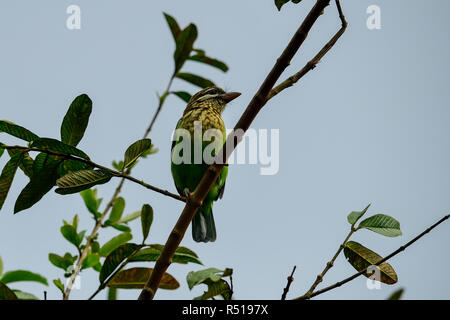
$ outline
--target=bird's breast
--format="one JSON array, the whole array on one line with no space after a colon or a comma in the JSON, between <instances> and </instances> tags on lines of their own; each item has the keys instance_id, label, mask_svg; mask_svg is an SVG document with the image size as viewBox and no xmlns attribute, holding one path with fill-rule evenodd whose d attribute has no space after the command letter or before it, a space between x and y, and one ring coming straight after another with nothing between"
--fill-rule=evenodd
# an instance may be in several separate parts
<instances>
[{"instance_id":1,"label":"bird's breast","mask_svg":"<svg viewBox=\"0 0 450 320\"><path fill-rule=\"evenodd\" d=\"M181 121L180 127L186 129L192 134L194 133L195 122L200 120L201 124L203 133L209 129L220 129L224 134L225 130L225 126L220 114L213 110L205 110L200 108L191 110L184 115Z\"/></svg>"}]
</instances>

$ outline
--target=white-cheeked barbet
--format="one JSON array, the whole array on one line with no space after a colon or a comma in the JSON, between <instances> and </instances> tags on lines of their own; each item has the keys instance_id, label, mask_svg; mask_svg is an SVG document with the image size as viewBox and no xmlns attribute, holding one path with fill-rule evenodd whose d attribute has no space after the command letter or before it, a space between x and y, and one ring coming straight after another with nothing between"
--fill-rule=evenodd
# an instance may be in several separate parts
<instances>
[{"instance_id":1,"label":"white-cheeked barbet","mask_svg":"<svg viewBox=\"0 0 450 320\"><path fill-rule=\"evenodd\" d=\"M187 105L181 118L176 125L176 129L184 129L188 131L190 135L192 144L190 161L182 162L178 164L174 159L174 148L182 139L173 140L171 157L172 161L171 166L171 170L177 191L182 195L186 195L187 192L193 192L202 178L209 165L204 160L202 156L201 162L195 163L194 154L194 122L201 121L202 131L203 133L210 129L216 129L220 130L224 144L226 139L226 129L220 113L225 109L226 104L240 95L240 93L232 92L227 93L223 90L215 86L206 88L193 95ZM207 242L216 240L216 229L212 210L213 202L221 198L223 194L228 171L228 167L224 166L219 176L215 182L192 220L192 233L193 239L197 242ZM201 141L202 151L209 142Z\"/></svg>"}]
</instances>

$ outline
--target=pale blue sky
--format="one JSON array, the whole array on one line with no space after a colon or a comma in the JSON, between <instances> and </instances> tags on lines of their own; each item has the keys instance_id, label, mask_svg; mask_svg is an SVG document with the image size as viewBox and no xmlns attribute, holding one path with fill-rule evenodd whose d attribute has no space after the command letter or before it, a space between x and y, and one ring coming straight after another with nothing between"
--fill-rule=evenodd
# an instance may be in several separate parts
<instances>
[{"instance_id":1,"label":"pale blue sky","mask_svg":"<svg viewBox=\"0 0 450 320\"><path fill-rule=\"evenodd\" d=\"M289 297L299 296L306 291L348 233L347 213L373 203L368 214L381 213L392 215L400 221L403 237L387 238L369 231L358 232L353 238L382 255L388 254L435 222L449 210L450 170L450 116L448 18L450 3L444 0L429 1L343 0L342 5L350 26L341 40L319 65L298 84L270 101L253 123L252 128L280 129L280 170L276 176L261 176L257 165L231 165L225 196L214 208L218 237L216 243L194 244L189 231L182 244L197 252L206 267L234 268L235 299L279 299L293 265L298 267ZM243 94L223 114L228 128L233 126L314 1L305 0L299 5L288 4L278 13L271 0L223 1L212 0L124 1L103 0L41 1L3 0L0 4L0 36L2 43L0 54L0 117L22 125L42 136L58 137L60 124L71 101L80 93L88 93L94 104L89 126L79 147L95 161L107 165L114 159L119 159L128 145L141 137L156 107L156 92L164 90L173 67L174 44L161 12L172 14L183 27L194 21L200 31L196 46L227 62L231 70L227 74L189 61L183 70L198 73L215 81L218 85ZM0 215L0 254L7 270L30 269L51 279L62 278L62 272L49 263L48 252L63 253L73 248L58 233L63 220L79 213L81 228L91 231L93 223L79 195L61 196L51 192L30 210L13 215L14 200L28 180L19 172ZM397 288L404 286L406 299L450 299L448 275L450 228L448 222L390 261L400 277L397 285L382 285L381 290L368 290L363 277L319 297L325 299L383 299ZM150 136L161 152L138 164L132 175L155 185L174 191L169 162L170 135L184 108L184 102L170 96ZM149 242L164 243L182 208L183 204L127 182L124 188L128 214L149 202L156 211ZM283 78L300 69L340 26L333 4L320 19ZM203 266L173 264L169 270L182 284L177 291L158 290L158 299L190 299L202 293L202 287L189 292L185 279L187 273ZM98 286L97 272L82 272L82 288L71 293L73 299L86 299ZM355 272L341 255L323 282L329 285ZM79 5L82 12L81 30L67 30L65 9L71 4ZM366 26L366 8L373 3L381 7L382 29L370 31ZM105 200L110 198L118 180L97 188ZM19 284L15 286L42 296L43 285ZM137 299L139 290L121 290L120 298ZM176 80L173 88L195 92L197 88ZM60 299L60 294L52 283L47 290L49 299ZM99 239L104 242L117 233L103 229ZM141 240L140 225L132 223L136 242ZM1 142L17 142L1 134ZM2 167L8 158L4 155L0 160Z\"/></svg>"}]
</instances>

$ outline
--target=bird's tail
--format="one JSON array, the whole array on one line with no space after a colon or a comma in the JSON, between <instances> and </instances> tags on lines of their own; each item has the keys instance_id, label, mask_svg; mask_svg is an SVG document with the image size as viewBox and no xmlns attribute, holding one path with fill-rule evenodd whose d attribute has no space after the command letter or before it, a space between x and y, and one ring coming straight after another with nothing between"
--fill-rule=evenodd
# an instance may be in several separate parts
<instances>
[{"instance_id":1,"label":"bird's tail","mask_svg":"<svg viewBox=\"0 0 450 320\"><path fill-rule=\"evenodd\" d=\"M192 221L192 234L194 241L199 242L214 242L216 239L216 231L214 219L212 209L212 203L206 203L201 206L195 215Z\"/></svg>"}]
</instances>

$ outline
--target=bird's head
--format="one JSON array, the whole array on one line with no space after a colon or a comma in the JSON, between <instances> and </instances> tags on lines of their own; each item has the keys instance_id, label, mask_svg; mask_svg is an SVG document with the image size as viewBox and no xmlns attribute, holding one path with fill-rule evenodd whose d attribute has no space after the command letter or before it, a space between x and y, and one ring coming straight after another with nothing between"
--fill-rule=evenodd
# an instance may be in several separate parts
<instances>
[{"instance_id":1,"label":"bird's head","mask_svg":"<svg viewBox=\"0 0 450 320\"><path fill-rule=\"evenodd\" d=\"M203 89L192 96L190 100L186 109L191 109L194 107L198 107L203 106L216 108L220 113L224 110L226 104L242 94L238 92L226 92L222 89L215 86L213 86Z\"/></svg>"}]
</instances>

